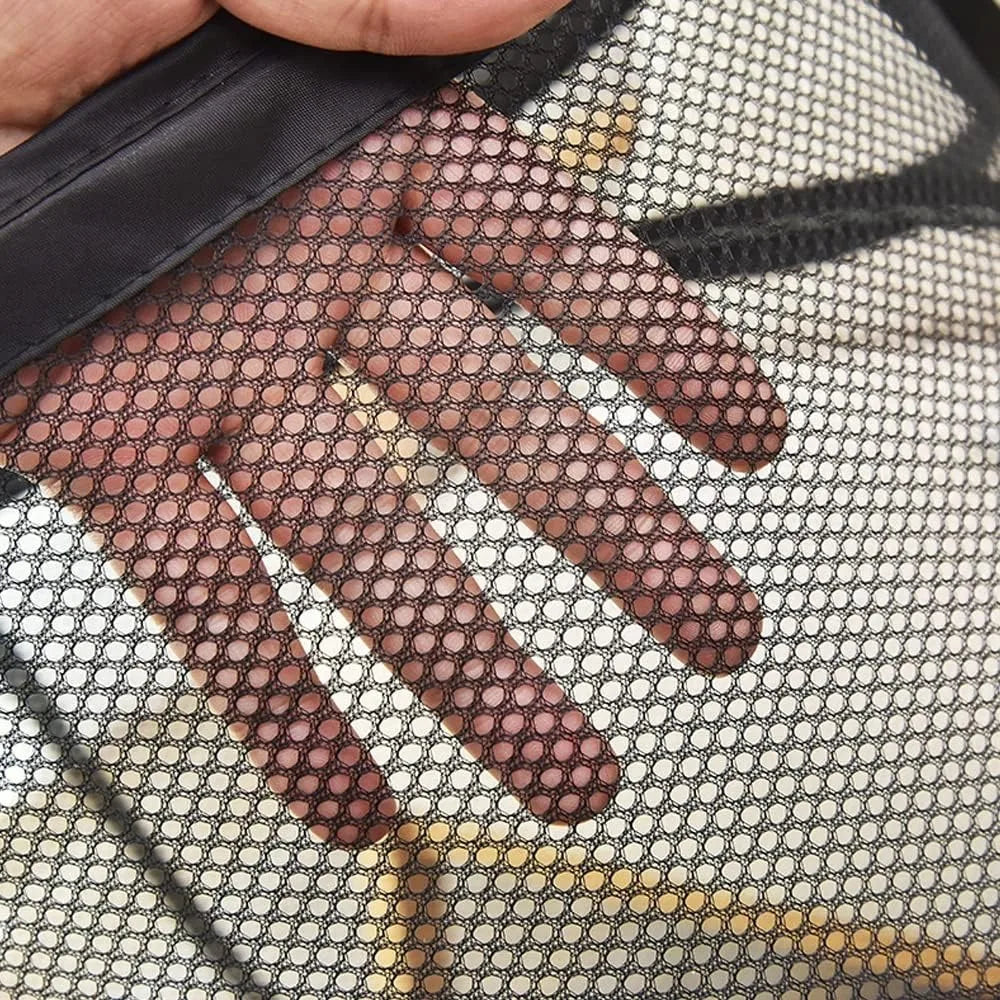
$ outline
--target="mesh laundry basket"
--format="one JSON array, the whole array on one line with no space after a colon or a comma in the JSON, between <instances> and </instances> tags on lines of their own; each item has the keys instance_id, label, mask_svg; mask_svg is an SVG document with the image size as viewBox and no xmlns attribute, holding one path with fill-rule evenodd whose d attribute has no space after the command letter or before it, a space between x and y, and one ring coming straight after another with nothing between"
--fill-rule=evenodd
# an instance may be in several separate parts
<instances>
[{"instance_id":1,"label":"mesh laundry basket","mask_svg":"<svg viewBox=\"0 0 1000 1000\"><path fill-rule=\"evenodd\" d=\"M360 997L986 998L1000 995L1000 520L1000 95L970 46L930 1L583 0L501 51L449 61L333 55L270 40L225 18L101 92L0 162L0 345L0 746L0 996L210 1000ZM972 47L992 37L987 7Z\"/></svg>"}]
</instances>

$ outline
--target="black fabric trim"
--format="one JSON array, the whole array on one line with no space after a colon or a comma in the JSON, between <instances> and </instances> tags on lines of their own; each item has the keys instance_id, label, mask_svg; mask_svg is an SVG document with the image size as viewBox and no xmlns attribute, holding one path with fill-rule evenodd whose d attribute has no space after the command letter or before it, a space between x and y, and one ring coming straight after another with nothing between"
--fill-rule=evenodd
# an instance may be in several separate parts
<instances>
[{"instance_id":1,"label":"black fabric trim","mask_svg":"<svg viewBox=\"0 0 1000 1000\"><path fill-rule=\"evenodd\" d=\"M480 60L481 53L449 58L399 58L360 53L335 53L278 40L221 13L183 42L107 86L21 146L0 158L0 373L10 371L128 298L222 231L383 123L401 108Z\"/></svg>"},{"instance_id":2,"label":"black fabric trim","mask_svg":"<svg viewBox=\"0 0 1000 1000\"><path fill-rule=\"evenodd\" d=\"M1000 87L1000 8L994 0L936 0L938 7L960 35L979 62L996 84Z\"/></svg>"},{"instance_id":3,"label":"black fabric trim","mask_svg":"<svg viewBox=\"0 0 1000 1000\"><path fill-rule=\"evenodd\" d=\"M1000 65L995 51L992 59L983 59L983 42L991 40L1000 47L1000 8L991 0L876 0L877 4L894 20L902 32L951 85L956 93L974 109L995 117L997 106L997 86L1000 82Z\"/></svg>"}]
</instances>

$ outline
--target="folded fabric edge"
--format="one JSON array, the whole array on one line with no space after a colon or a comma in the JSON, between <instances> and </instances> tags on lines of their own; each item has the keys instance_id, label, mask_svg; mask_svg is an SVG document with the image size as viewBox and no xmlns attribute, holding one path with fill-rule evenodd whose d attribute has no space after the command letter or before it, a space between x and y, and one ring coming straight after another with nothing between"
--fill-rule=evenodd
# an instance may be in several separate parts
<instances>
[{"instance_id":1,"label":"folded fabric edge","mask_svg":"<svg viewBox=\"0 0 1000 1000\"><path fill-rule=\"evenodd\" d=\"M479 61L483 53L437 58L330 52L273 38L221 13L187 40L101 89L31 140L0 159L0 285L5 293L0 316L0 375L13 370L130 297L236 222L383 123L403 107Z\"/></svg>"}]
</instances>

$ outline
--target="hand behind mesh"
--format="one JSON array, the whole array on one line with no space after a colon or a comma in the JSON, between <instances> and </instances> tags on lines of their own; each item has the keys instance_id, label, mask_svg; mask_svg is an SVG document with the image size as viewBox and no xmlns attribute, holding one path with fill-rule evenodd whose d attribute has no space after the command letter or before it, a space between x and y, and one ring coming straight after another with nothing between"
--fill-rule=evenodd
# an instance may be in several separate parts
<instances>
[{"instance_id":1,"label":"hand behind mesh","mask_svg":"<svg viewBox=\"0 0 1000 1000\"><path fill-rule=\"evenodd\" d=\"M739 471L758 469L781 449L786 413L754 362L657 257L605 217L473 96L448 89L361 144L127 305L37 363L25 366L4 386L0 458L78 510L174 637L196 683L295 813L318 834L346 844L381 837L398 808L383 775L317 678L255 547L232 507L202 472L211 465L267 537L347 616L366 642L499 780L545 822L576 822L603 809L614 795L620 768L607 740L511 635L457 553L431 527L427 491L457 462L679 658L707 671L734 670L754 651L762 627L758 602L737 574L669 501L635 456L523 350L510 311L518 308L622 380L636 397L700 449Z\"/></svg>"}]
</instances>

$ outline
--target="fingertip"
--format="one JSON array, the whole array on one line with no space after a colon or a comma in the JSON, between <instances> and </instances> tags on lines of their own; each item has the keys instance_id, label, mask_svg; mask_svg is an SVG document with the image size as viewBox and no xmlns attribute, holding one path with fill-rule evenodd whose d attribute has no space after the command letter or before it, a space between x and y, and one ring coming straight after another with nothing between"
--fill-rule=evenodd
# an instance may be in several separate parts
<instances>
[{"instance_id":1,"label":"fingertip","mask_svg":"<svg viewBox=\"0 0 1000 1000\"><path fill-rule=\"evenodd\" d=\"M724 439L713 442L713 449L734 471L749 473L759 471L776 459L783 449L788 430L788 414L772 386L761 376L755 388L755 394L747 403L739 407L739 416L730 422L736 424Z\"/></svg>"},{"instance_id":2,"label":"fingertip","mask_svg":"<svg viewBox=\"0 0 1000 1000\"><path fill-rule=\"evenodd\" d=\"M757 597L738 579L731 583L731 596L736 596L738 608L734 613L724 613L716 603L716 616L707 619L703 616L682 621L675 626L664 623L652 629L654 636L670 646L678 659L704 673L716 675L728 674L742 668L754 655L762 639L764 615Z\"/></svg>"},{"instance_id":3,"label":"fingertip","mask_svg":"<svg viewBox=\"0 0 1000 1000\"><path fill-rule=\"evenodd\" d=\"M617 792L621 774L620 763L609 743L585 721L582 727L574 727L570 756L551 752L547 767L533 770L531 787L520 793L522 800L533 815L548 824L575 826L602 813L613 800Z\"/></svg>"}]
</instances>

